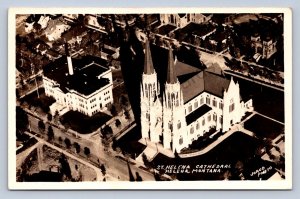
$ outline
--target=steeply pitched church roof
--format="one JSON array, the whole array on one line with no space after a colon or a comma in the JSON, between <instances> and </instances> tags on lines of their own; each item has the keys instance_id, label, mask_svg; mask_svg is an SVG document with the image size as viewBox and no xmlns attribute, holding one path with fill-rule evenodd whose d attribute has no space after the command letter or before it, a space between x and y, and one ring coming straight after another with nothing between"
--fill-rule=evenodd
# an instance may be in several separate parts
<instances>
[{"instance_id":1,"label":"steeply pitched church roof","mask_svg":"<svg viewBox=\"0 0 300 199\"><path fill-rule=\"evenodd\" d=\"M219 97L223 97L224 90L227 90L230 82L230 80L225 78L222 74L220 69L218 65L213 66L215 67L204 71L198 68L188 64L182 62L177 60L174 63L173 52L169 48L168 53L165 48L161 48L156 46L150 46L154 48L153 55L155 59L153 60L156 72L157 72L161 87L161 93L165 90L163 86L166 82L171 83L177 83L177 78L181 85L183 96L184 103L186 103L200 94L205 91L209 93Z\"/></svg>"},{"instance_id":2,"label":"steeply pitched church roof","mask_svg":"<svg viewBox=\"0 0 300 199\"><path fill-rule=\"evenodd\" d=\"M176 83L177 81L177 77L175 73L174 65L174 61L172 49L170 47L169 51L168 60L167 77L167 83L172 84Z\"/></svg>"},{"instance_id":3,"label":"steeply pitched church roof","mask_svg":"<svg viewBox=\"0 0 300 199\"><path fill-rule=\"evenodd\" d=\"M144 74L152 74L154 73L154 69L152 59L149 43L149 42L147 39L145 46L145 52L144 67Z\"/></svg>"},{"instance_id":4,"label":"steeply pitched church roof","mask_svg":"<svg viewBox=\"0 0 300 199\"><path fill-rule=\"evenodd\" d=\"M183 83L181 85L183 96L184 103L188 102L189 101L200 94L204 91L219 97L223 97L223 94L224 90L228 89L230 82L230 80L226 79L226 78L216 74L205 71L203 71L189 79Z\"/></svg>"}]
</instances>

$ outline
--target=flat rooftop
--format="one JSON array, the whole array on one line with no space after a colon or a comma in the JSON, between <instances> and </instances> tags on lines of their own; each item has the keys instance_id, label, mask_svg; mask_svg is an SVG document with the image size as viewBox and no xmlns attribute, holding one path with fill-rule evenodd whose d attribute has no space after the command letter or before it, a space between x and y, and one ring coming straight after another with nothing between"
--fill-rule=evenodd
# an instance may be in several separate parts
<instances>
[{"instance_id":1,"label":"flat rooftop","mask_svg":"<svg viewBox=\"0 0 300 199\"><path fill-rule=\"evenodd\" d=\"M107 62L101 58L90 56L86 56L79 59L72 58L72 62L74 73L73 75L69 75L68 70L67 60L66 56L62 56L62 57L49 64L43 68L44 76L52 80L57 82L61 90L65 93L69 92L69 90L74 90L80 93L85 95L89 95L110 83L108 78L97 78L102 74L109 70L108 66L106 68Z\"/></svg>"},{"instance_id":2,"label":"flat rooftop","mask_svg":"<svg viewBox=\"0 0 300 199\"><path fill-rule=\"evenodd\" d=\"M201 106L197 109L188 115L187 114L186 119L187 125L188 125L195 121L199 118L203 116L205 114L211 110L212 110L212 108L205 104Z\"/></svg>"}]
</instances>

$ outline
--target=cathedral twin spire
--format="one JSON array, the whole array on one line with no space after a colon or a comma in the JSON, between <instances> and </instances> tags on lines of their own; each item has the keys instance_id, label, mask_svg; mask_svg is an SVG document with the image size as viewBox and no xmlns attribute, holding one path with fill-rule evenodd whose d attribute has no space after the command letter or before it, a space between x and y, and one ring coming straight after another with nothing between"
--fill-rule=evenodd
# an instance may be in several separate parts
<instances>
[{"instance_id":1,"label":"cathedral twin spire","mask_svg":"<svg viewBox=\"0 0 300 199\"><path fill-rule=\"evenodd\" d=\"M171 48L169 48L168 61L167 77L167 83L171 84L175 84L177 82L177 78L174 70L174 63L173 52Z\"/></svg>"},{"instance_id":2,"label":"cathedral twin spire","mask_svg":"<svg viewBox=\"0 0 300 199\"><path fill-rule=\"evenodd\" d=\"M173 52L171 48L169 48L168 59L167 76L167 83L171 84L175 84L177 81L177 77L175 73L174 64ZM144 74L145 74L149 75L154 73L154 69L152 59L150 47L149 41L147 39L145 46L145 51L144 68Z\"/></svg>"},{"instance_id":3,"label":"cathedral twin spire","mask_svg":"<svg viewBox=\"0 0 300 199\"><path fill-rule=\"evenodd\" d=\"M146 42L145 51L144 67L144 74L145 74L149 75L154 73L154 69L152 59L150 47L148 39Z\"/></svg>"}]
</instances>

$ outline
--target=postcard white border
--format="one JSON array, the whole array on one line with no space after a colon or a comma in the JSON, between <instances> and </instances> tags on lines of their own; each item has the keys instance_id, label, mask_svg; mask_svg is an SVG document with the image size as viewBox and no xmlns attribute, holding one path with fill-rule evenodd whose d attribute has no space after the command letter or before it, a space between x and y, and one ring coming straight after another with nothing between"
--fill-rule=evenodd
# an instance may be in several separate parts
<instances>
[{"instance_id":1,"label":"postcard white border","mask_svg":"<svg viewBox=\"0 0 300 199\"><path fill-rule=\"evenodd\" d=\"M242 189L246 190L274 189L283 190L292 188L292 10L289 8L277 8L261 7L257 8L251 7L242 7L221 8L211 7L207 8L203 7L199 8L154 8L82 8L78 7L72 8L27 8L24 7L20 8L10 8L8 16L8 188L12 190L85 190L117 189L124 190L126 189L139 190L155 189L178 190L207 189L205 190ZM285 172L286 176L285 180L275 181L168 181L164 182L156 181L130 182L64 182L57 183L41 182L16 182L16 147L15 142L16 136L15 132L16 128L15 108L16 104L15 99L15 26L16 23L15 18L15 14L37 14L41 13L58 14L66 13L70 14L91 13L114 13L118 14L145 13L178 13L181 12L208 13L284 13L284 75L285 127Z\"/></svg>"}]
</instances>

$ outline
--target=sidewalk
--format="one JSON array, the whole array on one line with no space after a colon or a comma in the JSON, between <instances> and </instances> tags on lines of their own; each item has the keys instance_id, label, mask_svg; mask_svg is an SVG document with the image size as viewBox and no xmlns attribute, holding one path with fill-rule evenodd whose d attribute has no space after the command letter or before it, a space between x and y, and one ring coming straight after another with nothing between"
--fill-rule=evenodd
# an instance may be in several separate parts
<instances>
[{"instance_id":1,"label":"sidewalk","mask_svg":"<svg viewBox=\"0 0 300 199\"><path fill-rule=\"evenodd\" d=\"M154 159L157 154L160 153L161 153L169 157L174 157L174 153L169 149L165 149L161 143L155 143L151 142L148 138L146 139L143 138L138 141L142 144L147 146L146 147L144 151L140 154L140 156L144 153L148 153L146 154L149 160L150 160Z\"/></svg>"}]
</instances>

